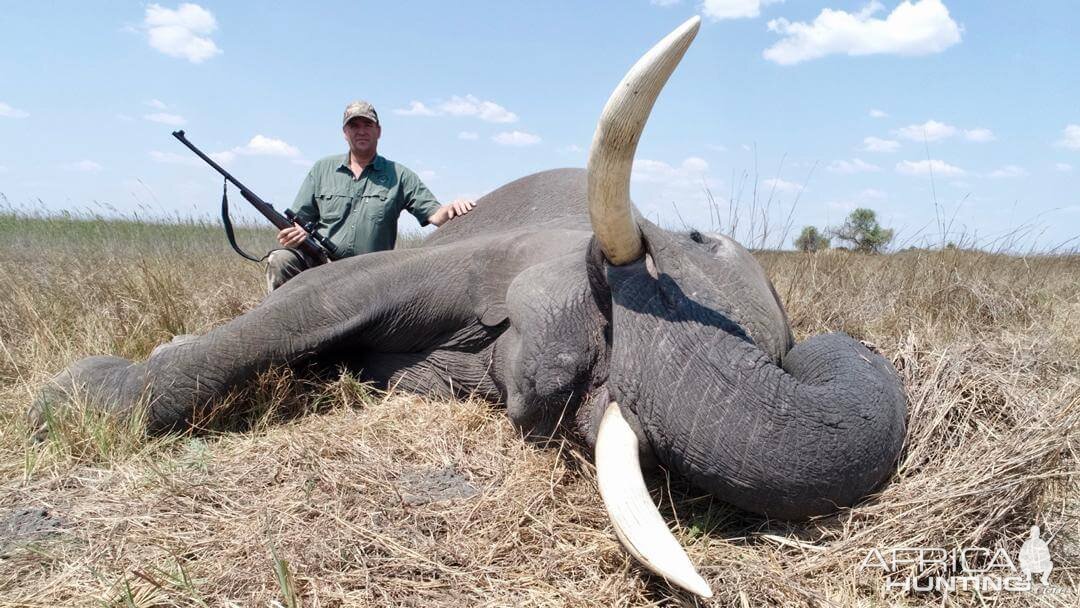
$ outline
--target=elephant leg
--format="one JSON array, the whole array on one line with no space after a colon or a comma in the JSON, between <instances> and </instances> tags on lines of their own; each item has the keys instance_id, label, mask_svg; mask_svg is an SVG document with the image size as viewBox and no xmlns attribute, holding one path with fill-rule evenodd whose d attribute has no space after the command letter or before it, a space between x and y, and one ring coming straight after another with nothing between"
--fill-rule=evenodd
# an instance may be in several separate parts
<instances>
[{"instance_id":1,"label":"elephant leg","mask_svg":"<svg viewBox=\"0 0 1080 608\"><path fill-rule=\"evenodd\" d=\"M473 251L450 245L443 247L382 252L339 261L306 271L267 297L259 306L202 336L160 350L142 363L115 357L93 357L77 362L56 376L36 398L30 414L41 425L47 411L70 406L73 401L101 408L122 417L130 415L137 405L145 405L148 431L161 432L188 425L196 408L216 405L231 391L248 386L261 373L276 366L301 366L330 351L417 351L430 348L432 337L448 335L476 320L465 281L445 280L461 274Z\"/></svg>"},{"instance_id":2,"label":"elephant leg","mask_svg":"<svg viewBox=\"0 0 1080 608\"><path fill-rule=\"evenodd\" d=\"M438 399L463 398L477 397L495 403L504 402L503 389L494 382L492 371L493 345L500 331L477 324L469 329L473 333L483 336L484 341L475 347L464 349L440 346L419 352L399 353L366 353L359 357L350 358L345 361L347 367L357 371L363 380L372 381L391 389L415 393Z\"/></svg>"}]
</instances>

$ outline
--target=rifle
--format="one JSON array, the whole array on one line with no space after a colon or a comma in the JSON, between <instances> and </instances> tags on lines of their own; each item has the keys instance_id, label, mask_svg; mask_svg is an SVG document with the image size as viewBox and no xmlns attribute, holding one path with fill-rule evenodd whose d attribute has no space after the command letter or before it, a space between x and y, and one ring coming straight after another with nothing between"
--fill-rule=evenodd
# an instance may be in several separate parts
<instances>
[{"instance_id":1,"label":"rifle","mask_svg":"<svg viewBox=\"0 0 1080 608\"><path fill-rule=\"evenodd\" d=\"M226 190L230 182L240 190L241 195L275 226L279 229L288 228L295 224L299 225L308 233L308 237L296 247L316 264L322 264L328 261L338 259L336 248L326 237L317 233L313 221L302 225L292 209L286 209L283 215L236 179L194 145L186 139L184 130L173 131L172 135L224 177L222 207L222 219L230 245L242 256L256 262L262 261L243 252L236 244L231 222L229 218Z\"/></svg>"}]
</instances>

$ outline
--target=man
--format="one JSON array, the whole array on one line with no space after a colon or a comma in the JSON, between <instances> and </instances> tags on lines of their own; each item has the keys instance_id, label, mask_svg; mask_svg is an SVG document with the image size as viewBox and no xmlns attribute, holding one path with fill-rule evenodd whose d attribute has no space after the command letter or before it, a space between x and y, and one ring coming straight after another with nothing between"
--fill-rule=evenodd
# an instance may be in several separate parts
<instances>
[{"instance_id":1,"label":"man","mask_svg":"<svg viewBox=\"0 0 1080 608\"><path fill-rule=\"evenodd\" d=\"M291 208L302 223L315 222L319 233L327 237L336 248L339 256L345 257L394 248L396 241L398 216L407 209L424 226L429 223L438 226L470 211L474 206L473 201L459 200L441 206L416 174L407 168L376 154L381 131L377 113L370 103L360 100L349 104L345 109L342 129L350 151L345 155L335 155L321 159L310 170ZM268 290L274 290L313 264L296 248L308 235L298 224L279 231L278 240L285 249L273 250L268 258L267 273Z\"/></svg>"}]
</instances>

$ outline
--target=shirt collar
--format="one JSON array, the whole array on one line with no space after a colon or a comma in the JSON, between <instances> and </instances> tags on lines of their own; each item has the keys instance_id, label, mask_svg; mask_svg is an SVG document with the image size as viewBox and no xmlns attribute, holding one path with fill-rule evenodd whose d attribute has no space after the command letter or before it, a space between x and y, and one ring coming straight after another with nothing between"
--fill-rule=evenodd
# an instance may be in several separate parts
<instances>
[{"instance_id":1,"label":"shirt collar","mask_svg":"<svg viewBox=\"0 0 1080 608\"><path fill-rule=\"evenodd\" d=\"M376 154L372 161L365 169L369 167L371 171L377 172L381 172L384 167L385 159L378 154ZM352 171L349 162L350 153L347 151L343 156L337 170L346 172L351 175Z\"/></svg>"}]
</instances>

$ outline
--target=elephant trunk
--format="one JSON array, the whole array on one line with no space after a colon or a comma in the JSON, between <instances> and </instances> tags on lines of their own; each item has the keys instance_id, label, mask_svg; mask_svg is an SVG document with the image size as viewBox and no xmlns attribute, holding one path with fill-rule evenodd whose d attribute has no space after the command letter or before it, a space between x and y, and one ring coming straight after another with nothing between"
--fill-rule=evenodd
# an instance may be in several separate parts
<instances>
[{"instance_id":1,"label":"elephant trunk","mask_svg":"<svg viewBox=\"0 0 1080 608\"><path fill-rule=\"evenodd\" d=\"M687 413L682 401L688 391L676 390L659 420L663 438L653 444L667 464L688 477L692 483L744 509L773 517L796 519L825 514L853 504L879 486L889 476L903 442L906 400L897 376L886 361L845 334L829 334L811 338L792 349L778 368L754 345L731 336L705 360L705 367L718 382L704 412Z\"/></svg>"},{"instance_id":2,"label":"elephant trunk","mask_svg":"<svg viewBox=\"0 0 1080 608\"><path fill-rule=\"evenodd\" d=\"M613 343L610 384L613 399L631 410L660 462L687 478L694 485L746 510L784 519L802 519L854 504L888 477L903 442L906 401L900 381L889 363L845 334L815 336L789 350L779 367L747 334L720 313L699 306L634 266L608 269L613 289Z\"/></svg>"}]
</instances>

